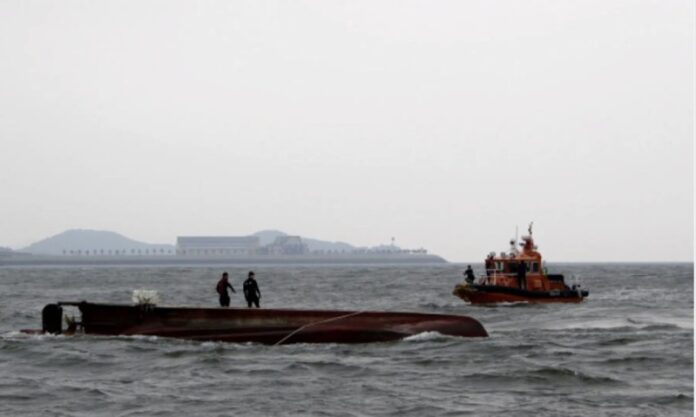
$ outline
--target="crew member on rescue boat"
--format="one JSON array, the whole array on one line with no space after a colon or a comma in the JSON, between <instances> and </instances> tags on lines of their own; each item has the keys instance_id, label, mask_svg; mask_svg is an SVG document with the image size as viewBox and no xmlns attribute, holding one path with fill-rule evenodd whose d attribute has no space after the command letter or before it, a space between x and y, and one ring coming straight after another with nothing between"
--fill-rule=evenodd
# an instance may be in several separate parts
<instances>
[{"instance_id":1,"label":"crew member on rescue boat","mask_svg":"<svg viewBox=\"0 0 696 417\"><path fill-rule=\"evenodd\" d=\"M465 281L470 284L473 284L475 279L475 276L473 271L471 265L468 265L467 268L464 273L465 277Z\"/></svg>"},{"instance_id":2,"label":"crew member on rescue boat","mask_svg":"<svg viewBox=\"0 0 696 417\"><path fill-rule=\"evenodd\" d=\"M517 269L518 287L521 289L526 289L526 279L527 265L525 261L521 261L518 266Z\"/></svg>"},{"instance_id":3,"label":"crew member on rescue boat","mask_svg":"<svg viewBox=\"0 0 696 417\"><path fill-rule=\"evenodd\" d=\"M494 263L494 256L491 252L491 254L489 254L485 260L484 266L485 268L486 276L490 276L491 272L493 269L495 264Z\"/></svg>"}]
</instances>

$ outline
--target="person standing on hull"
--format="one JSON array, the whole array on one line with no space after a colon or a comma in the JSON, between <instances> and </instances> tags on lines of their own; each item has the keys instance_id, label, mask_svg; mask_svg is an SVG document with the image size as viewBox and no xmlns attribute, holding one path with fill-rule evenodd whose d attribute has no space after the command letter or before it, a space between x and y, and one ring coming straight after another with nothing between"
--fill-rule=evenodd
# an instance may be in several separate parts
<instances>
[{"instance_id":1,"label":"person standing on hull","mask_svg":"<svg viewBox=\"0 0 696 417\"><path fill-rule=\"evenodd\" d=\"M230 297L227 291L228 287L233 293L237 293L236 292L232 285L228 282L228 273L224 272L221 278L218 282L216 286L216 290L219 296L220 307L229 307L230 303Z\"/></svg>"},{"instance_id":2,"label":"person standing on hull","mask_svg":"<svg viewBox=\"0 0 696 417\"><path fill-rule=\"evenodd\" d=\"M518 285L519 289L526 290L526 278L527 266L526 262L522 261L521 261L518 266L517 273L518 281Z\"/></svg>"},{"instance_id":3,"label":"person standing on hull","mask_svg":"<svg viewBox=\"0 0 696 417\"><path fill-rule=\"evenodd\" d=\"M250 309L254 304L258 308L260 307L259 302L260 302L261 294L257 283L254 277L255 275L253 271L248 272L248 278L244 281L243 286L244 295Z\"/></svg>"}]
</instances>

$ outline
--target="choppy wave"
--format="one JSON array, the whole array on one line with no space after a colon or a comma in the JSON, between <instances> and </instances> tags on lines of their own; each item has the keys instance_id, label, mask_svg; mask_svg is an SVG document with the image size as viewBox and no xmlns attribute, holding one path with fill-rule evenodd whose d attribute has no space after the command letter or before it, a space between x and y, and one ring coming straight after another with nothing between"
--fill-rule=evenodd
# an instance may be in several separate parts
<instances>
[{"instance_id":1,"label":"choppy wave","mask_svg":"<svg viewBox=\"0 0 696 417\"><path fill-rule=\"evenodd\" d=\"M20 333L18 329L40 327L41 306L59 299L130 302L130 288L152 287L171 305L214 305L218 302L211 289L220 272L214 268L0 269L0 293L14 295L5 299L0 324L0 415L157 415L190 414L209 416L245 414L251 416L400 416L519 415L528 416L589 415L680 416L693 414L693 271L691 265L583 265L565 265L566 271L583 277L583 287L591 289L587 302L575 305L538 305L522 303L472 307L450 294L462 274L455 266L431 267L333 267L329 268L273 267L256 270L265 307L328 308L433 312L473 316L489 330L490 338L461 339L432 332L419 333L397 342L350 345L293 344L278 346L189 341L151 336L58 336ZM247 268L225 268L239 282ZM241 294L232 303L242 305Z\"/></svg>"},{"instance_id":2,"label":"choppy wave","mask_svg":"<svg viewBox=\"0 0 696 417\"><path fill-rule=\"evenodd\" d=\"M444 335L438 332L434 331L428 331L422 332L411 336L405 337L403 340L407 342L417 342L438 341L451 339L451 336Z\"/></svg>"}]
</instances>

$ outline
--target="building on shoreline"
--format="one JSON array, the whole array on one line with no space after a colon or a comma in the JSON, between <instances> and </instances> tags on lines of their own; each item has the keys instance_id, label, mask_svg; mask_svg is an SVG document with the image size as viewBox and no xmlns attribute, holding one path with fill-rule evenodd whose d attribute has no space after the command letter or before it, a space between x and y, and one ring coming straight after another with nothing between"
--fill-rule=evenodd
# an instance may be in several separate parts
<instances>
[{"instance_id":1,"label":"building on shoreline","mask_svg":"<svg viewBox=\"0 0 696 417\"><path fill-rule=\"evenodd\" d=\"M258 254L277 255L304 255L310 253L307 244L303 242L301 236L293 236L288 235L284 236L279 236L270 244L263 247Z\"/></svg>"},{"instance_id":2,"label":"building on shoreline","mask_svg":"<svg viewBox=\"0 0 696 417\"><path fill-rule=\"evenodd\" d=\"M176 246L176 256L201 256L205 257L235 255L255 255L260 247L260 240L258 236L178 236Z\"/></svg>"}]
</instances>

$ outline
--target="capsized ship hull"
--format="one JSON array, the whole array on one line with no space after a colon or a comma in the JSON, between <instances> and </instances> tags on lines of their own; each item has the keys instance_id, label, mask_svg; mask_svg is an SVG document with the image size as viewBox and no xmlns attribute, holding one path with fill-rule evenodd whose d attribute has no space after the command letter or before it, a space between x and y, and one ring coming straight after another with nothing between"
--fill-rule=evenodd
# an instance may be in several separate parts
<instances>
[{"instance_id":1,"label":"capsized ship hull","mask_svg":"<svg viewBox=\"0 0 696 417\"><path fill-rule=\"evenodd\" d=\"M584 297L588 297L588 291L584 290L550 291L534 291L526 290L504 286L468 284L465 283L456 285L452 294L458 297L473 304L486 304L523 302L534 303L578 303L583 301Z\"/></svg>"},{"instance_id":2,"label":"capsized ship hull","mask_svg":"<svg viewBox=\"0 0 696 417\"><path fill-rule=\"evenodd\" d=\"M306 343L361 343L391 341L428 331L435 331L445 335L468 337L486 337L487 333L481 323L471 317L450 315L398 312L314 310L162 307L148 305L122 305L81 302L66 302L45 306L43 314L43 332L61 333L62 306L76 306L80 310L82 318L75 326L86 334L103 335L146 335L179 338L202 341L253 342L267 344Z\"/></svg>"}]
</instances>

